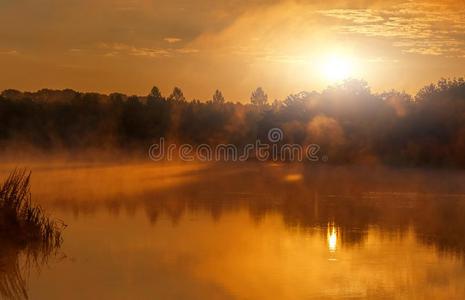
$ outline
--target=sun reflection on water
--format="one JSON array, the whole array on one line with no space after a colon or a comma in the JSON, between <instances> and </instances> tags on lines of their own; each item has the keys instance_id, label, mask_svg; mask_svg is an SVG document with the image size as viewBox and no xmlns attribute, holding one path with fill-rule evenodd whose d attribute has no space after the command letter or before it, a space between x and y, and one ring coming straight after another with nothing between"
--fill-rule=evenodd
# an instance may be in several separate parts
<instances>
[{"instance_id":1,"label":"sun reflection on water","mask_svg":"<svg viewBox=\"0 0 465 300\"><path fill-rule=\"evenodd\" d=\"M328 248L330 252L335 252L337 248L337 230L334 224L335 223L328 223L327 236L327 238Z\"/></svg>"}]
</instances>

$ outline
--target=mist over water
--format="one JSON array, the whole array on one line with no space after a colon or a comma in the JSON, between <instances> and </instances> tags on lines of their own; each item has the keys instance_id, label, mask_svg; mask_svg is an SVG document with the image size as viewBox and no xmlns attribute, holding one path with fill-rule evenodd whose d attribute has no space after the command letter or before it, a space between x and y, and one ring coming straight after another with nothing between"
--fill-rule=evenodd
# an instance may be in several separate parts
<instances>
[{"instance_id":1,"label":"mist over water","mask_svg":"<svg viewBox=\"0 0 465 300\"><path fill-rule=\"evenodd\" d=\"M463 184L465 175L462 171L403 169L380 167L342 167L295 164L255 163L148 163L144 162L108 163L72 163L58 161L37 161L31 164L33 199L54 216L67 222L61 254L38 272L33 270L25 283L30 299L129 299L255 299L272 298L291 299L314 298L323 299L351 297L379 299L406 298L460 299L465 296L463 284L465 277L465 188ZM13 163L0 166L0 178L7 175Z\"/></svg>"}]
</instances>

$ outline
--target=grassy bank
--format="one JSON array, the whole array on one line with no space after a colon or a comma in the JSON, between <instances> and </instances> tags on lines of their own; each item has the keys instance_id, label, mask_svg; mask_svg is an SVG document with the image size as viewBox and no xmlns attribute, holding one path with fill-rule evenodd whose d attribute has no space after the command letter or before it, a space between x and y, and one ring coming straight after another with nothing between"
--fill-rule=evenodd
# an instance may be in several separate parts
<instances>
[{"instance_id":1,"label":"grassy bank","mask_svg":"<svg viewBox=\"0 0 465 300\"><path fill-rule=\"evenodd\" d=\"M0 298L15 299L28 299L25 275L31 267L38 267L48 262L49 257L59 249L62 243L62 230L65 225L61 222L48 217L40 206L33 204L31 199L30 184L31 173L24 170L14 170L0 187Z\"/></svg>"},{"instance_id":2,"label":"grassy bank","mask_svg":"<svg viewBox=\"0 0 465 300\"><path fill-rule=\"evenodd\" d=\"M54 247L60 245L62 238L61 233L62 223L48 217L40 206L33 204L31 200L30 185L30 181L31 173L24 170L14 170L2 185L0 191L0 237L13 239L20 243L39 243L47 247Z\"/></svg>"}]
</instances>

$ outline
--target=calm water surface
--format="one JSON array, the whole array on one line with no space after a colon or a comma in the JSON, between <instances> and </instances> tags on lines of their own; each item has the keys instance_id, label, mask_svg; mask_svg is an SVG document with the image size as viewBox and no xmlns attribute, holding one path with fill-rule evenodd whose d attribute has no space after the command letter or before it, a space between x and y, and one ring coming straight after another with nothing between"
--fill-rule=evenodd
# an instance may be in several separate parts
<instances>
[{"instance_id":1,"label":"calm water surface","mask_svg":"<svg viewBox=\"0 0 465 300\"><path fill-rule=\"evenodd\" d=\"M33 199L67 224L62 249L46 263L33 266L25 265L21 252L15 256L2 248L0 262L17 259L21 272L12 274L10 269L0 266L0 293L4 278L18 278L19 286L25 286L30 299L330 299L349 298L394 299L465 299L465 174L458 171L391 170L383 168L324 167L272 164L133 164L105 165L42 163L29 165L33 171ZM5 164L0 167L0 177L4 178L12 165Z\"/></svg>"}]
</instances>

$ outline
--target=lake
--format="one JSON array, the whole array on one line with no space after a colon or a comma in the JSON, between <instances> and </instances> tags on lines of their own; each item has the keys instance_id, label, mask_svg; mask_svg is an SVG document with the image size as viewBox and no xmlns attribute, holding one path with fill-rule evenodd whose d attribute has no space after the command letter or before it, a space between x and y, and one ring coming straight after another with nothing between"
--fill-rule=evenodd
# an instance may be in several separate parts
<instances>
[{"instance_id":1,"label":"lake","mask_svg":"<svg viewBox=\"0 0 465 300\"><path fill-rule=\"evenodd\" d=\"M19 285L24 287L30 299L338 299L342 298L395 299L465 299L465 173L460 171L399 169L380 167L346 167L264 163L161 163L123 162L118 164L98 163L68 163L49 161L18 165L32 169L32 198L54 217L62 220L67 224L61 249L44 263L27 266L21 253L15 256L2 249L3 261L17 258L21 274L12 274L0 264L0 295L7 276L17 276ZM17 164L5 162L0 168L0 176L3 180Z\"/></svg>"}]
</instances>

